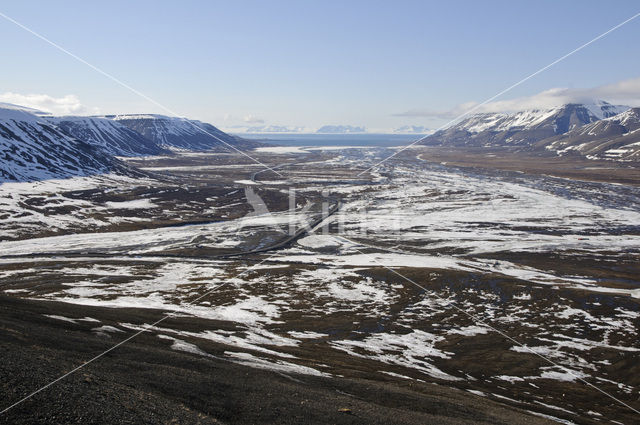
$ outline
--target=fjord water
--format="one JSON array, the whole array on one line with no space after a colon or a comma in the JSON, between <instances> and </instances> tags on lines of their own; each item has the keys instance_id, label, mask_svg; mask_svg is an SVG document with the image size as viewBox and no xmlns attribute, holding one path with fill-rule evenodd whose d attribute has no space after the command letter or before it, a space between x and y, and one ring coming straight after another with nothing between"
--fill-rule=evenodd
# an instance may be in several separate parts
<instances>
[{"instance_id":1,"label":"fjord water","mask_svg":"<svg viewBox=\"0 0 640 425\"><path fill-rule=\"evenodd\" d=\"M264 133L243 133L238 136L248 139L281 146L373 146L384 147L405 145L413 142L424 136L415 134L371 134L367 133L351 134L298 134L288 133L284 134Z\"/></svg>"}]
</instances>

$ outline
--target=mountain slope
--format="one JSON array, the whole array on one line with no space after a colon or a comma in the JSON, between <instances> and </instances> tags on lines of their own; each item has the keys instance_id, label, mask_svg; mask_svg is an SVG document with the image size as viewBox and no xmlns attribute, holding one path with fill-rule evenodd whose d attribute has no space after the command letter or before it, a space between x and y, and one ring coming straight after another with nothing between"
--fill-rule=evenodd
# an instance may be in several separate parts
<instances>
[{"instance_id":1,"label":"mountain slope","mask_svg":"<svg viewBox=\"0 0 640 425\"><path fill-rule=\"evenodd\" d=\"M242 150L260 146L260 144L242 139L223 132L212 125L195 120L159 115L116 115L107 117L125 126L164 148L183 150L192 150L199 151L216 149L217 150L233 150L230 145Z\"/></svg>"},{"instance_id":2,"label":"mountain slope","mask_svg":"<svg viewBox=\"0 0 640 425\"><path fill-rule=\"evenodd\" d=\"M96 117L86 117L65 116L61 117L47 117L46 121L56 125L60 130L69 135L98 147L112 155L117 156L130 156L153 155L163 154L167 152L151 140L147 139L139 133L115 121L104 118Z\"/></svg>"},{"instance_id":3,"label":"mountain slope","mask_svg":"<svg viewBox=\"0 0 640 425\"><path fill-rule=\"evenodd\" d=\"M0 182L9 181L27 181L89 175L115 171L125 173L130 173L129 169L122 163L100 149L66 134L42 117L35 115L36 111L7 104L0 104Z\"/></svg>"},{"instance_id":4,"label":"mountain slope","mask_svg":"<svg viewBox=\"0 0 640 425\"><path fill-rule=\"evenodd\" d=\"M620 106L615 106L602 101L591 104L569 104L550 109L521 111L513 113L482 113L473 115L452 126L424 138L421 144L428 145L457 146L469 146L473 147L488 146L529 146L541 140L563 134L574 129L601 119L613 116L629 108Z\"/></svg>"},{"instance_id":5,"label":"mountain slope","mask_svg":"<svg viewBox=\"0 0 640 425\"><path fill-rule=\"evenodd\" d=\"M592 159L609 159L631 161L640 161L640 108L632 108L622 113L572 130L563 135L541 141L535 146L544 148L562 155L569 153L578 153Z\"/></svg>"}]
</instances>

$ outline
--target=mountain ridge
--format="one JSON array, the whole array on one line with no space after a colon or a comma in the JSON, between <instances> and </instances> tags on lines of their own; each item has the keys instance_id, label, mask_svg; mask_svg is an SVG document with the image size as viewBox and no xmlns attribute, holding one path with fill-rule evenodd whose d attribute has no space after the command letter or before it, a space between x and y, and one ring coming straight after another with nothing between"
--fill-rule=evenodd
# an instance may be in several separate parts
<instances>
[{"instance_id":1,"label":"mountain ridge","mask_svg":"<svg viewBox=\"0 0 640 425\"><path fill-rule=\"evenodd\" d=\"M582 104L570 103L555 108L526 110L510 113L481 113L472 115L445 129L436 132L422 139L420 143L424 145L459 146L479 147L484 146L529 146L541 140L563 134L573 129L623 112L629 107L612 105L603 101L593 104Z\"/></svg>"},{"instance_id":2,"label":"mountain ridge","mask_svg":"<svg viewBox=\"0 0 640 425\"><path fill-rule=\"evenodd\" d=\"M54 124L69 135L99 147L112 155L130 157L137 156L167 154L170 151L162 148L152 141L146 138L142 135L115 121L100 117L88 116L89 117L73 116L63 116L59 117L47 117L45 120Z\"/></svg>"},{"instance_id":3,"label":"mountain ridge","mask_svg":"<svg viewBox=\"0 0 640 425\"><path fill-rule=\"evenodd\" d=\"M579 154L591 159L600 159L628 161L640 161L640 108L631 108L626 111L608 118L603 119L572 130L562 135L541 141L534 146L538 148L543 148L559 155L572 154Z\"/></svg>"},{"instance_id":4,"label":"mountain ridge","mask_svg":"<svg viewBox=\"0 0 640 425\"><path fill-rule=\"evenodd\" d=\"M65 133L42 117L23 109L5 106L0 108L0 182L11 181L28 181L76 176L82 176L112 172L131 175L136 173L125 164L99 148Z\"/></svg>"},{"instance_id":5,"label":"mountain ridge","mask_svg":"<svg viewBox=\"0 0 640 425\"><path fill-rule=\"evenodd\" d=\"M100 174L114 172L127 175L143 175L115 157L130 157L150 155L165 155L177 151L234 150L230 145L243 150L262 145L258 142L249 141L223 132L212 125L198 121L155 115L73 116L55 116L49 113L18 105L0 103L0 181L26 181Z\"/></svg>"},{"instance_id":6,"label":"mountain ridge","mask_svg":"<svg viewBox=\"0 0 640 425\"><path fill-rule=\"evenodd\" d=\"M142 135L164 149L201 151L208 150L234 150L230 145L238 149L249 149L262 145L259 143L251 141L223 132L213 125L201 121L155 114L123 114L121 115L105 115L104 117L112 120Z\"/></svg>"}]
</instances>

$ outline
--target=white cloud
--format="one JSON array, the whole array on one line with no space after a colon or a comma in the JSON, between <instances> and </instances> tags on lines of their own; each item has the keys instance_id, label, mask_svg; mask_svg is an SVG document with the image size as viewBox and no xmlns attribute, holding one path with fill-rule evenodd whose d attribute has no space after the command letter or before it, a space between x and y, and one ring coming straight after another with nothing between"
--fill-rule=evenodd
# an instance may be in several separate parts
<instances>
[{"instance_id":1,"label":"white cloud","mask_svg":"<svg viewBox=\"0 0 640 425\"><path fill-rule=\"evenodd\" d=\"M606 85L605 85L592 89L592 95L599 98L610 99L611 103L619 103L628 104L631 106L636 106L640 105L640 77L637 78L629 79Z\"/></svg>"},{"instance_id":2,"label":"white cloud","mask_svg":"<svg viewBox=\"0 0 640 425\"><path fill-rule=\"evenodd\" d=\"M264 124L265 122L264 120L253 115L246 115L243 120L245 123L252 124Z\"/></svg>"},{"instance_id":3,"label":"white cloud","mask_svg":"<svg viewBox=\"0 0 640 425\"><path fill-rule=\"evenodd\" d=\"M77 96L71 94L58 98L43 94L22 94L10 92L0 93L0 102L4 102L27 107L54 114L55 115L81 115L100 114L99 109L94 107L88 107L82 104Z\"/></svg>"},{"instance_id":4,"label":"white cloud","mask_svg":"<svg viewBox=\"0 0 640 425\"><path fill-rule=\"evenodd\" d=\"M613 104L620 104L632 106L640 106L640 77L591 88L554 88L529 96L491 102L477 107L478 102L469 102L457 105L449 110L440 110L416 109L393 115L403 117L412 117L452 119L470 111L475 112L510 112L531 109L546 109L569 103L588 103L597 100L604 100Z\"/></svg>"},{"instance_id":5,"label":"white cloud","mask_svg":"<svg viewBox=\"0 0 640 425\"><path fill-rule=\"evenodd\" d=\"M478 104L475 102L468 102L456 106L449 110L418 109L412 109L401 113L393 114L393 116L400 117L417 118L415 117L426 118L449 119L461 115Z\"/></svg>"}]
</instances>

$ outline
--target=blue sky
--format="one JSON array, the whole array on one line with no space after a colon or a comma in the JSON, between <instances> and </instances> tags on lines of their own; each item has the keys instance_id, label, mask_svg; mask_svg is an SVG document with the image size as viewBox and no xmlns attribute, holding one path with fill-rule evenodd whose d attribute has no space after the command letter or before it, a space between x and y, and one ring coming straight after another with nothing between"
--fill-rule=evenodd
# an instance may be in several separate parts
<instances>
[{"instance_id":1,"label":"blue sky","mask_svg":"<svg viewBox=\"0 0 640 425\"><path fill-rule=\"evenodd\" d=\"M640 11L638 1L467 1L317 1L180 1L38 2L29 0L0 5L0 11L20 22L184 116L205 120L226 129L249 125L281 125L314 128L327 124L348 124L383 130L409 125L439 126L463 103L480 102ZM4 19L0 19L0 36L3 41L0 100L26 100L50 109L86 113L164 113L161 109L55 49ZM611 99L632 103L640 98L640 17L507 94L501 99L526 98L552 88L594 89L603 96L620 94L619 82L627 80L628 96Z\"/></svg>"}]
</instances>

